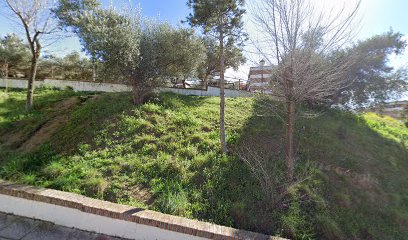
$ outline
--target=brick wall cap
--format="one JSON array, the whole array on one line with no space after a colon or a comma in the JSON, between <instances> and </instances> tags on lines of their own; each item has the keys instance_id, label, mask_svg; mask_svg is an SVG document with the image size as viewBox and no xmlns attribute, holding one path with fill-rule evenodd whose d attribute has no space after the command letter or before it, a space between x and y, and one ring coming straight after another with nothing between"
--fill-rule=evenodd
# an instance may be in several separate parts
<instances>
[{"instance_id":1,"label":"brick wall cap","mask_svg":"<svg viewBox=\"0 0 408 240\"><path fill-rule=\"evenodd\" d=\"M205 236L211 238L233 239L242 240L252 239L261 240L284 240L283 238L270 236L262 234L218 225L206 222L165 214L158 212L147 210L86 197L78 194L43 188L14 183L7 181L0 180L0 194L51 204L75 209L84 212L126 221L134 222L140 224L149 225L163 229L197 236Z\"/></svg>"}]
</instances>

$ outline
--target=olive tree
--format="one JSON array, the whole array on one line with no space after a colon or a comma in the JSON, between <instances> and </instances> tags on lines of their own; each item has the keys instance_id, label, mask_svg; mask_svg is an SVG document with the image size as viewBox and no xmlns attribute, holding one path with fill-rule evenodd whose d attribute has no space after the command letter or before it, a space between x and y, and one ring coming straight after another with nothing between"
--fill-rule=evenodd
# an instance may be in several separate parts
<instances>
[{"instance_id":1,"label":"olive tree","mask_svg":"<svg viewBox=\"0 0 408 240\"><path fill-rule=\"evenodd\" d=\"M98 1L84 0L75 1L60 1L59 5L54 11L63 27L76 33L81 40L82 47L94 58L103 63L104 68L118 69L126 83L131 84L134 104L141 104L145 99L149 95L167 79L177 76L187 77L195 72L195 68L203 61L204 47L192 31L180 28L175 28L166 23L142 18L139 10L125 10L121 11L111 8L106 9L102 8Z\"/></svg>"},{"instance_id":2,"label":"olive tree","mask_svg":"<svg viewBox=\"0 0 408 240\"><path fill-rule=\"evenodd\" d=\"M29 58L30 52L28 46L24 44L22 39L21 39L15 34L9 34L0 39L0 63L2 67L2 71L6 81L6 91L7 93L8 83L9 70L13 68L25 67L24 65L29 62Z\"/></svg>"},{"instance_id":3,"label":"olive tree","mask_svg":"<svg viewBox=\"0 0 408 240\"><path fill-rule=\"evenodd\" d=\"M199 76L202 80L204 86L206 86L209 78L214 76L220 72L220 47L218 41L213 38L205 35L202 39L206 49L206 59L200 67L199 72ZM227 42L225 49L225 54L224 63L225 69L232 68L235 70L238 70L239 66L245 63L246 60L241 49L233 44L233 42Z\"/></svg>"},{"instance_id":4,"label":"olive tree","mask_svg":"<svg viewBox=\"0 0 408 240\"><path fill-rule=\"evenodd\" d=\"M166 34L164 45L165 52L160 53L168 59L163 62L168 65L165 66L167 78L170 79L181 79L184 86L186 80L190 78L197 77L199 74L200 67L205 62L206 56L205 52L206 50L201 38L195 34L193 30L179 27L173 29L169 26L171 31Z\"/></svg>"}]
</instances>

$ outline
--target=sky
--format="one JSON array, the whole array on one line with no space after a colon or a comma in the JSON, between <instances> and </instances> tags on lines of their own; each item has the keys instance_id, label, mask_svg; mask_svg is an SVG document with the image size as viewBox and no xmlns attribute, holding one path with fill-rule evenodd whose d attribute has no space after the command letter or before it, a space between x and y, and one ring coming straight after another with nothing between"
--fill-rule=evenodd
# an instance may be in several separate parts
<instances>
[{"instance_id":1,"label":"sky","mask_svg":"<svg viewBox=\"0 0 408 240\"><path fill-rule=\"evenodd\" d=\"M363 40L374 35L386 32L391 28L396 32L402 33L408 42L408 0L362 0L360 11L359 31L356 36L356 40ZM186 18L190 11L186 4L186 0L131 0L131 5L135 7L141 6L143 16L152 17L156 17L169 22L174 25L179 24ZM73 51L81 51L81 47L77 38L73 37L67 37L46 48L46 52L61 56ZM18 32L22 35L21 27L10 20L8 11L4 3L0 3L0 36L13 32ZM311 0L318 6L328 12L332 8L340 8L344 6L348 7L353 5L357 0ZM259 61L256 56L250 56L249 61L236 72L228 70L226 75L237 78L247 79L249 67L255 65ZM408 47L402 56L391 56L390 65L396 68L403 66L408 66ZM112 4L119 7L129 2L126 0L101 0L106 7ZM250 23L250 15L244 18L246 28L250 35L254 30ZM247 0L247 2L252 1L258 0Z\"/></svg>"}]
</instances>

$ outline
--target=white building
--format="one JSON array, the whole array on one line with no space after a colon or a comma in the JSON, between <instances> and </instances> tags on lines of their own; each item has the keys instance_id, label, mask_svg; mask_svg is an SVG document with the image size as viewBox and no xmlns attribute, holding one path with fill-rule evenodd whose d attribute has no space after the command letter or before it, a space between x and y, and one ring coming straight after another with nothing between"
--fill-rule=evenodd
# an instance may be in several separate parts
<instances>
[{"instance_id":1,"label":"white building","mask_svg":"<svg viewBox=\"0 0 408 240\"><path fill-rule=\"evenodd\" d=\"M252 92L265 93L270 93L271 91L271 84L272 76L271 72L273 68L273 66L265 66L265 61L261 60L258 67L251 67L250 70L248 78L248 91Z\"/></svg>"}]
</instances>

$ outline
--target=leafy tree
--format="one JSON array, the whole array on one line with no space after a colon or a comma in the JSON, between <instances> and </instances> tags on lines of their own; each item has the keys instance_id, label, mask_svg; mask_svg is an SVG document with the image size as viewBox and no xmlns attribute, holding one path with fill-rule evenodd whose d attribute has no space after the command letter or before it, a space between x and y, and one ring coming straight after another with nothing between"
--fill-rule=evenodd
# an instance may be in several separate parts
<instances>
[{"instance_id":1,"label":"leafy tree","mask_svg":"<svg viewBox=\"0 0 408 240\"><path fill-rule=\"evenodd\" d=\"M7 83L10 69L17 69L23 66L28 63L30 53L27 45L25 45L21 39L15 34L9 34L0 39L0 63L2 66L3 74L6 80L6 92L7 90Z\"/></svg>"},{"instance_id":2,"label":"leafy tree","mask_svg":"<svg viewBox=\"0 0 408 240\"><path fill-rule=\"evenodd\" d=\"M53 78L51 79L57 78L62 74L61 72L62 58L56 56L51 54L44 54L40 59L38 65L37 79L38 79Z\"/></svg>"},{"instance_id":3,"label":"leafy tree","mask_svg":"<svg viewBox=\"0 0 408 240\"><path fill-rule=\"evenodd\" d=\"M205 62L206 56L205 51L206 53L205 47L203 43L200 38L196 35L192 29L185 29L180 27L172 30L168 37L166 43L168 46L164 47L170 50L165 53L169 61L168 72L168 76L171 78L181 79L184 85L186 79L199 75L198 71L200 66ZM178 64L171 64L176 63Z\"/></svg>"},{"instance_id":4,"label":"leafy tree","mask_svg":"<svg viewBox=\"0 0 408 240\"><path fill-rule=\"evenodd\" d=\"M92 71L89 71L92 69L92 65L88 59L86 58L82 58L78 52L72 52L64 57L62 60L61 65L61 70L64 79L84 80L91 79L92 75Z\"/></svg>"},{"instance_id":5,"label":"leafy tree","mask_svg":"<svg viewBox=\"0 0 408 240\"><path fill-rule=\"evenodd\" d=\"M395 96L405 89L408 80L406 72L402 69L396 70L392 67L388 65L389 57L393 54L402 54L406 46L406 42L402 38L402 33L396 33L391 30L389 32L379 35L374 36L366 40L358 42L352 47L346 50L345 54L353 54L357 56L357 62L351 67L348 75L349 79L348 87L344 89L339 93L338 98L339 103L346 104L350 104L360 106L365 106L379 102L383 102L388 99Z\"/></svg>"},{"instance_id":6,"label":"leafy tree","mask_svg":"<svg viewBox=\"0 0 408 240\"><path fill-rule=\"evenodd\" d=\"M220 74L220 140L223 154L227 152L226 136L225 129L225 96L224 92L225 86L224 82L225 60L225 46L227 45L242 44L246 35L243 32L243 26L242 17L245 12L243 8L244 0L219 0L215 1L211 0L188 0L187 5L194 11L187 16L187 21L193 26L203 27L204 33L216 36L219 42L219 58L220 62L219 66Z\"/></svg>"},{"instance_id":7,"label":"leafy tree","mask_svg":"<svg viewBox=\"0 0 408 240\"><path fill-rule=\"evenodd\" d=\"M17 19L22 25L24 29L30 50L32 55L30 71L28 82L27 95L26 110L30 110L33 106L34 83L36 78L38 62L40 58L42 47L40 39L42 35L49 35L53 33L57 30L56 25L54 25L50 10L54 4L54 0L34 0L30 1L22 0L6 0L7 5Z\"/></svg>"},{"instance_id":8,"label":"leafy tree","mask_svg":"<svg viewBox=\"0 0 408 240\"><path fill-rule=\"evenodd\" d=\"M140 92L135 95L141 97L134 100L136 105L141 103L145 95L150 93L157 86L159 86L169 79L176 77L184 79L195 74L200 63L204 60L205 54L205 50L202 44L192 31L180 28L176 29L167 24L154 21L145 21L142 26L142 35L140 43L140 53L139 64L136 66L132 83L134 93Z\"/></svg>"},{"instance_id":9,"label":"leafy tree","mask_svg":"<svg viewBox=\"0 0 408 240\"><path fill-rule=\"evenodd\" d=\"M220 72L220 51L218 42L212 37L205 36L202 38L206 48L206 59L200 67L199 77L203 80L204 86L207 86L207 82L210 76L214 76L215 74ZM230 68L237 70L240 65L245 63L245 57L244 57L241 49L230 42L229 41L225 47L225 59L224 66L225 64L225 69Z\"/></svg>"},{"instance_id":10,"label":"leafy tree","mask_svg":"<svg viewBox=\"0 0 408 240\"><path fill-rule=\"evenodd\" d=\"M144 100L156 87L161 85L163 81L175 76L187 77L195 72L195 68L201 61L204 50L200 41L194 36L192 32L181 28L176 29L167 24L149 20L141 20L140 12L119 12L113 9L104 9L95 1L74 1L75 5L68 1L61 1L59 6L54 11L61 20L61 24L67 28L73 29L78 35L85 50L98 60L103 63L105 68L119 69L126 82L132 84L134 104L141 104Z\"/></svg>"},{"instance_id":11,"label":"leafy tree","mask_svg":"<svg viewBox=\"0 0 408 240\"><path fill-rule=\"evenodd\" d=\"M77 0L71 1L65 0L61 0L53 11L59 21L60 27L67 31L71 31L79 37L83 50L90 56L95 73L96 72L95 65L104 65L103 73L109 72L118 73L124 77L117 77L116 80L121 80L126 82L130 81L132 73L131 69L139 63L138 59L140 55L139 48L140 48L141 30L139 13L132 12L124 13L120 13L113 9L103 9L99 1L95 0Z\"/></svg>"},{"instance_id":12,"label":"leafy tree","mask_svg":"<svg viewBox=\"0 0 408 240\"><path fill-rule=\"evenodd\" d=\"M60 27L68 31L70 31L78 35L79 38L84 51L89 55L92 63L92 77L93 81L96 81L97 75L97 67L100 62L97 55L97 52L100 47L97 42L92 40L96 30L91 26L98 16L99 15L103 15L106 11L104 12L99 1L97 0L59 0L58 5L52 11L59 20ZM118 69L109 69L113 72L118 72ZM117 15L111 17L118 17Z\"/></svg>"},{"instance_id":13,"label":"leafy tree","mask_svg":"<svg viewBox=\"0 0 408 240\"><path fill-rule=\"evenodd\" d=\"M89 59L81 57L79 53L74 51L61 58L53 55L47 55L43 56L40 60L39 67L38 78L57 78L73 80L90 80L92 77L92 65Z\"/></svg>"}]
</instances>

